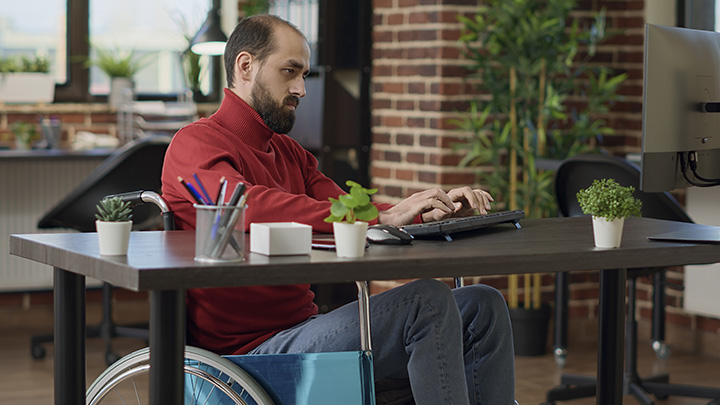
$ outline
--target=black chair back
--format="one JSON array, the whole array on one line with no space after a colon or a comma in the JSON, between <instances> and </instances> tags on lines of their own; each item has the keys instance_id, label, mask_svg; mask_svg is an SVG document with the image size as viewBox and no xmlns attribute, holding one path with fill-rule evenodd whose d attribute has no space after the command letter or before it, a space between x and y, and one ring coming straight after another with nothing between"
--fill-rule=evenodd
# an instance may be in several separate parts
<instances>
[{"instance_id":1,"label":"black chair back","mask_svg":"<svg viewBox=\"0 0 720 405\"><path fill-rule=\"evenodd\" d=\"M646 193L639 190L640 168L627 160L619 157L604 155L580 155L563 160L555 173L555 191L559 214L565 217L584 215L577 201L576 194L579 190L589 187L595 179L612 178L623 186L632 186L636 189L635 196L643 202L642 216L647 218L660 219L684 222L693 222L675 198L669 192Z\"/></svg>"},{"instance_id":2,"label":"black chair back","mask_svg":"<svg viewBox=\"0 0 720 405\"><path fill-rule=\"evenodd\" d=\"M117 150L99 166L76 188L66 197L51 209L38 223L38 228L69 228L84 232L95 232L95 219L94 215L97 211L95 207L102 198L108 195L138 190L161 192L161 174L165 153L172 137L162 136L152 136L130 142ZM158 224L157 208L150 204L133 207L133 221L135 229L147 229Z\"/></svg>"}]
</instances>

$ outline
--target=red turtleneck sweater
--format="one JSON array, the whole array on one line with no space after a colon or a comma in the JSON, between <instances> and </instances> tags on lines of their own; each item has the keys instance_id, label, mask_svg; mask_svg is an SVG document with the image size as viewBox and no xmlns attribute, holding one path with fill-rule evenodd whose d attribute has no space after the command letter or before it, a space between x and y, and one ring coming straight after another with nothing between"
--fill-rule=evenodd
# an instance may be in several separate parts
<instances>
[{"instance_id":1,"label":"red turtleneck sweater","mask_svg":"<svg viewBox=\"0 0 720 405\"><path fill-rule=\"evenodd\" d=\"M212 197L217 195L220 177L225 176L228 180L228 196L238 182L246 184L248 197L245 223L247 231L251 222L287 222L294 221L311 225L315 232L332 232L332 226L322 220L328 215L330 203L327 199L343 193L342 189L318 171L316 158L288 136L274 133L265 125L257 112L231 91L225 89L225 97L218 111L209 118L204 118L181 129L174 137L166 154L162 177L163 195L174 211L178 229L195 229L195 213L191 196L177 180L178 176L190 181L196 173ZM313 302L314 295L307 284L299 285L197 289L187 290L189 344L205 348L220 354L244 354L274 334L297 324L317 313L317 307ZM379 209L387 209L391 205L377 204Z\"/></svg>"}]
</instances>

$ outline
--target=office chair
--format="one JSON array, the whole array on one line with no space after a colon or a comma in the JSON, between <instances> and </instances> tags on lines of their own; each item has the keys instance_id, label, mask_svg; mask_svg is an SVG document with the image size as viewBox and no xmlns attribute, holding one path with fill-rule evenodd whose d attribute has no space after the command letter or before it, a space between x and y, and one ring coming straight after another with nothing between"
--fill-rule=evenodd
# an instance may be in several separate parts
<instances>
[{"instance_id":1,"label":"office chair","mask_svg":"<svg viewBox=\"0 0 720 405\"><path fill-rule=\"evenodd\" d=\"M155 136L141 139L131 142L118 149L99 166L76 188L66 197L51 209L38 223L39 229L58 228L69 228L84 232L95 232L95 205L107 195L136 190L161 191L161 172L165 153L172 138L163 136ZM110 365L120 357L112 352L112 337L129 337L148 340L148 332L146 327L124 327L116 325L112 319L112 287L106 283L102 284L102 318L98 325L87 328L87 337L101 337L106 343L105 361ZM133 206L133 230L160 229L162 225L156 208L149 204ZM34 359L44 358L46 352L41 343L53 341L53 334L31 337L31 354ZM163 208L156 202L157 207Z\"/></svg>"},{"instance_id":2,"label":"office chair","mask_svg":"<svg viewBox=\"0 0 720 405\"><path fill-rule=\"evenodd\" d=\"M555 178L555 190L559 213L563 217L584 216L577 202L576 193L581 189L587 188L595 179L612 178L622 185L636 187L635 195L643 202L642 217L683 222L693 222L676 200L668 193L645 193L638 190L640 174L639 167L622 158L605 155L584 155L566 159L558 167ZM638 268L627 269L628 281L628 303L626 325L624 390L635 397L641 404L650 405L654 403L647 394L652 394L660 400L672 395L714 399L709 404L720 405L720 389L715 389L669 383L669 375L665 374L642 379L637 373L637 322L635 312L637 278L652 274L654 278L652 339L654 348L659 357L667 357L668 350L664 342L665 295L664 290L666 285L672 285L665 282L665 268ZM567 342L567 324L568 288L567 273L558 273L556 280L555 356L564 364L565 349ZM595 396L595 378L587 376L565 375L561 376L561 385L550 390L546 395L546 405L558 401Z\"/></svg>"}]
</instances>

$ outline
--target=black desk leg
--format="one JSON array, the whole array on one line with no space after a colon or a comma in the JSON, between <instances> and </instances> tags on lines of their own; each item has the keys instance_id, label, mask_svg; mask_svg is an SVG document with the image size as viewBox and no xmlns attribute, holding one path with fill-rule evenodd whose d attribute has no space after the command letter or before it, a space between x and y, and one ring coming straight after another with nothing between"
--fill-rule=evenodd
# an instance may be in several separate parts
<instances>
[{"instance_id":1,"label":"black desk leg","mask_svg":"<svg viewBox=\"0 0 720 405\"><path fill-rule=\"evenodd\" d=\"M597 386L597 405L613 405L622 404L623 388L623 379L624 323L627 269L601 270L600 277L599 325L598 365Z\"/></svg>"},{"instance_id":2,"label":"black desk leg","mask_svg":"<svg viewBox=\"0 0 720 405\"><path fill-rule=\"evenodd\" d=\"M54 396L55 404L85 404L85 390L86 368L85 345L86 340L85 329L86 318L85 307L85 277L54 267Z\"/></svg>"},{"instance_id":3,"label":"black desk leg","mask_svg":"<svg viewBox=\"0 0 720 405\"><path fill-rule=\"evenodd\" d=\"M185 332L185 296L184 291L164 290L162 291L150 291L150 404L156 405L167 404L183 404L183 391L184 387L183 372L183 367Z\"/></svg>"}]
</instances>

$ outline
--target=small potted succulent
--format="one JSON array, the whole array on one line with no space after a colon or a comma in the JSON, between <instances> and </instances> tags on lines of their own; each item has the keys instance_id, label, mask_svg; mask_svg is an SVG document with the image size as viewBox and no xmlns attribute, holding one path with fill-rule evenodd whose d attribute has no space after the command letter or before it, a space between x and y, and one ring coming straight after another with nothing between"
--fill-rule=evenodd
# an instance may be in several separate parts
<instances>
[{"instance_id":1,"label":"small potted succulent","mask_svg":"<svg viewBox=\"0 0 720 405\"><path fill-rule=\"evenodd\" d=\"M337 199L330 198L331 203L330 214L324 221L333 223L333 230L336 247L336 252L339 257L363 257L365 249L368 222L378 217L378 209L371 203L370 195L375 194L378 189L366 189L356 182L348 180L345 184L351 188L348 194L340 195Z\"/></svg>"},{"instance_id":2,"label":"small potted succulent","mask_svg":"<svg viewBox=\"0 0 720 405\"><path fill-rule=\"evenodd\" d=\"M95 216L96 218L96 225L99 241L100 255L126 255L128 250L131 228L132 230L132 211L130 206L130 202L124 202L120 197L104 198L96 207L98 212Z\"/></svg>"},{"instance_id":3,"label":"small potted succulent","mask_svg":"<svg viewBox=\"0 0 720 405\"><path fill-rule=\"evenodd\" d=\"M592 215L595 243L596 247L620 247L624 218L641 216L642 202L633 196L635 188L631 186L622 186L613 179L603 179L594 181L590 187L580 190L576 195L579 204L583 212L588 215Z\"/></svg>"}]
</instances>

